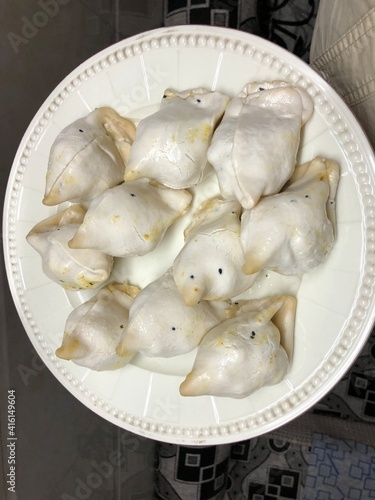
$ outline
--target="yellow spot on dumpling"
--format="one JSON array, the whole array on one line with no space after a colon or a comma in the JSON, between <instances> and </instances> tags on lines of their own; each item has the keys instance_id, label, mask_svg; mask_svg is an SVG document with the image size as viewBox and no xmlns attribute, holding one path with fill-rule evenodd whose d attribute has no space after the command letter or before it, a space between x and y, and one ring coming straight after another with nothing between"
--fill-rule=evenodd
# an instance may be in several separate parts
<instances>
[{"instance_id":1,"label":"yellow spot on dumpling","mask_svg":"<svg viewBox=\"0 0 375 500\"><path fill-rule=\"evenodd\" d=\"M64 175L63 181L65 185L69 185L74 184L76 183L76 179L75 176L71 175L66 175L65 177Z\"/></svg>"},{"instance_id":2,"label":"yellow spot on dumpling","mask_svg":"<svg viewBox=\"0 0 375 500\"><path fill-rule=\"evenodd\" d=\"M198 132L197 128L195 127L196 128L192 128L187 131L187 135L186 137L187 141L191 143L195 142L196 138L197 138Z\"/></svg>"},{"instance_id":3,"label":"yellow spot on dumpling","mask_svg":"<svg viewBox=\"0 0 375 500\"><path fill-rule=\"evenodd\" d=\"M202 137L201 137L203 142L205 142L209 140L212 133L212 126L208 124L207 124L203 127L202 132Z\"/></svg>"},{"instance_id":4,"label":"yellow spot on dumpling","mask_svg":"<svg viewBox=\"0 0 375 500\"><path fill-rule=\"evenodd\" d=\"M187 141L192 143L196 141L197 140L201 140L202 142L206 142L209 140L212 133L212 126L208 124L204 124L203 126L199 126L189 129L186 137Z\"/></svg>"}]
</instances>

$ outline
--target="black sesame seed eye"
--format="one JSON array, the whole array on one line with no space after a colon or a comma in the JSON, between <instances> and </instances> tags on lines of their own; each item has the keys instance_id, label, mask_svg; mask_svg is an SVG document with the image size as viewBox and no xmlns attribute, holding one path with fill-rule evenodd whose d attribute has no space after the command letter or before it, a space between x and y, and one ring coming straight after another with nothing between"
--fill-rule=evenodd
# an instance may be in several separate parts
<instances>
[{"instance_id":1,"label":"black sesame seed eye","mask_svg":"<svg viewBox=\"0 0 375 500\"><path fill-rule=\"evenodd\" d=\"M201 103L201 100L200 99L196 99L197 104L198 103Z\"/></svg>"},{"instance_id":2,"label":"black sesame seed eye","mask_svg":"<svg viewBox=\"0 0 375 500\"><path fill-rule=\"evenodd\" d=\"M79 132L83 132L83 131L80 127Z\"/></svg>"},{"instance_id":3,"label":"black sesame seed eye","mask_svg":"<svg viewBox=\"0 0 375 500\"><path fill-rule=\"evenodd\" d=\"M136 195L134 193L130 193L130 196L135 197Z\"/></svg>"},{"instance_id":4,"label":"black sesame seed eye","mask_svg":"<svg viewBox=\"0 0 375 500\"><path fill-rule=\"evenodd\" d=\"M163 99L167 98L167 95L165 93L163 96Z\"/></svg>"},{"instance_id":5,"label":"black sesame seed eye","mask_svg":"<svg viewBox=\"0 0 375 500\"><path fill-rule=\"evenodd\" d=\"M263 87L259 87L259 91L263 91L266 89Z\"/></svg>"},{"instance_id":6,"label":"black sesame seed eye","mask_svg":"<svg viewBox=\"0 0 375 500\"><path fill-rule=\"evenodd\" d=\"M309 198L309 194L308 196L306 193L305 198Z\"/></svg>"},{"instance_id":7,"label":"black sesame seed eye","mask_svg":"<svg viewBox=\"0 0 375 500\"><path fill-rule=\"evenodd\" d=\"M170 328L174 331L176 330L176 327L174 327Z\"/></svg>"},{"instance_id":8,"label":"black sesame seed eye","mask_svg":"<svg viewBox=\"0 0 375 500\"><path fill-rule=\"evenodd\" d=\"M254 339L256 335L256 332L254 331L252 331L250 337L252 339Z\"/></svg>"},{"instance_id":9,"label":"black sesame seed eye","mask_svg":"<svg viewBox=\"0 0 375 500\"><path fill-rule=\"evenodd\" d=\"M222 274L223 272L222 268L219 268L218 270L219 274Z\"/></svg>"},{"instance_id":10,"label":"black sesame seed eye","mask_svg":"<svg viewBox=\"0 0 375 500\"><path fill-rule=\"evenodd\" d=\"M194 279L196 277L194 275L190 275L190 279Z\"/></svg>"}]
</instances>

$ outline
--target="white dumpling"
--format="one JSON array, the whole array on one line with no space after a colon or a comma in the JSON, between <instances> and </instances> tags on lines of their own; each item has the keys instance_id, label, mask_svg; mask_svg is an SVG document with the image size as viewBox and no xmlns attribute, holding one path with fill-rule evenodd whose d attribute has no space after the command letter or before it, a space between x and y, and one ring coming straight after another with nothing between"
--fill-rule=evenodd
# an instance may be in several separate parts
<instances>
[{"instance_id":1,"label":"white dumpling","mask_svg":"<svg viewBox=\"0 0 375 500\"><path fill-rule=\"evenodd\" d=\"M287 188L281 193L261 199L253 209L244 211L242 218L241 237L245 252L245 262L242 270L249 275L265 268L278 272L285 275L300 275L311 270L326 260L334 244L335 238L335 199L339 176L339 167L336 162L319 157L297 168Z\"/></svg>"},{"instance_id":2,"label":"white dumpling","mask_svg":"<svg viewBox=\"0 0 375 500\"><path fill-rule=\"evenodd\" d=\"M280 296L250 301L240 309L237 315L224 321L207 333L199 346L192 370L180 386L180 393L184 396L191 396L208 395L241 398L248 396L263 386L277 384L283 379L289 368L293 343L296 303L295 297L290 296ZM287 347L283 347L284 337Z\"/></svg>"},{"instance_id":3,"label":"white dumpling","mask_svg":"<svg viewBox=\"0 0 375 500\"><path fill-rule=\"evenodd\" d=\"M204 301L192 307L186 306L175 285L171 268L164 276L146 286L139 294L130 309L129 323L123 334L117 350L118 354L124 355L135 350L146 356L153 357L170 357L190 352L196 347L207 332L230 314L231 306L230 302L212 302Z\"/></svg>"},{"instance_id":4,"label":"white dumpling","mask_svg":"<svg viewBox=\"0 0 375 500\"><path fill-rule=\"evenodd\" d=\"M117 356L115 350L123 331L127 324L129 316L129 309L139 290L131 285L112 283L103 288L91 299L83 303L71 312L67 319L62 344L56 351L56 356L61 359L70 360L77 364L97 371L118 369L128 363L136 353L128 352L127 356Z\"/></svg>"},{"instance_id":5,"label":"white dumpling","mask_svg":"<svg viewBox=\"0 0 375 500\"><path fill-rule=\"evenodd\" d=\"M262 196L277 193L291 176L295 167L301 128L310 117L313 110L312 100L304 90L282 81L254 83L246 85L243 89L228 105L223 118L213 136L211 145L208 151L208 159L216 171L222 196L227 199L237 199L245 209L252 208Z\"/></svg>"},{"instance_id":6,"label":"white dumpling","mask_svg":"<svg viewBox=\"0 0 375 500\"><path fill-rule=\"evenodd\" d=\"M240 239L240 225L241 205L236 201L227 201L220 198L214 198L203 203L192 217L192 223L185 231L186 243L174 261L173 268L175 283L186 304L190 306L197 304L201 300L224 300L233 298L251 287L255 281L255 277L246 275L242 272L244 253Z\"/></svg>"},{"instance_id":7,"label":"white dumpling","mask_svg":"<svg viewBox=\"0 0 375 500\"><path fill-rule=\"evenodd\" d=\"M29 244L38 251L42 259L42 269L49 278L65 288L71 290L78 290L96 288L103 284L110 276L113 266L113 257L97 250L89 249L70 249L68 243L73 237L82 222L86 212L84 208L74 205L38 223L28 234L26 238Z\"/></svg>"},{"instance_id":8,"label":"white dumpling","mask_svg":"<svg viewBox=\"0 0 375 500\"><path fill-rule=\"evenodd\" d=\"M229 100L227 96L218 92L211 92L202 88L198 88L181 92L167 89L158 111L140 121L137 128L137 133L125 171L125 180L133 180L142 177L152 178L169 187L177 189L191 187L197 185L203 177L203 172L207 162L207 152L212 136L214 128L221 117Z\"/></svg>"},{"instance_id":9,"label":"white dumpling","mask_svg":"<svg viewBox=\"0 0 375 500\"><path fill-rule=\"evenodd\" d=\"M188 191L170 189L164 186L154 184L147 179L141 179L131 182L126 182L107 191L93 200L81 225L69 244L71 248L95 248L116 257L142 256L153 250L160 242L169 226L179 217L183 214L191 202L192 196Z\"/></svg>"},{"instance_id":10,"label":"white dumpling","mask_svg":"<svg viewBox=\"0 0 375 500\"><path fill-rule=\"evenodd\" d=\"M44 205L56 205L65 201L82 202L92 199L109 188L119 184L123 179L125 164L130 152L130 147L135 135L135 127L132 122L122 117L114 110L110 108L105 107L96 109L86 116L77 120L63 129L59 134L51 147L46 178L45 195L43 201Z\"/></svg>"}]
</instances>

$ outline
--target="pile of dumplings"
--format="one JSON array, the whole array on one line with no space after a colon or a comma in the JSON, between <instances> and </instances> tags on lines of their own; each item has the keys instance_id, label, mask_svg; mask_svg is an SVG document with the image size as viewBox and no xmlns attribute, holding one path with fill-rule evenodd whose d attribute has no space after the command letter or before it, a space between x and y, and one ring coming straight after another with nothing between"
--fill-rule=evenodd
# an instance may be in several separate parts
<instances>
[{"instance_id":1,"label":"pile of dumplings","mask_svg":"<svg viewBox=\"0 0 375 500\"><path fill-rule=\"evenodd\" d=\"M292 359L297 301L293 295L274 295L248 300L237 298L253 287L262 271L267 270L289 276L302 276L325 261L335 242L335 200L340 168L335 161L317 157L302 165L296 165L302 129L313 113L313 102L304 90L284 81L250 82L233 99L220 92L197 88L184 91L166 90L157 111L137 122L119 115L114 109L101 107L66 127L51 146L43 204L58 207L57 213L36 225L27 236L27 241L41 254L43 273L67 290L98 289L92 297L72 311L67 319L61 346L55 351L58 357L98 371L120 369L138 355L169 358L196 350L195 362L180 386L181 396L207 395L242 398L267 385L277 384L285 377ZM147 255L158 246L171 226L185 216L184 243L166 272L142 288L136 283L114 281L111 277L115 260ZM196 189L208 176L214 176L218 192L193 208Z\"/></svg>"}]
</instances>

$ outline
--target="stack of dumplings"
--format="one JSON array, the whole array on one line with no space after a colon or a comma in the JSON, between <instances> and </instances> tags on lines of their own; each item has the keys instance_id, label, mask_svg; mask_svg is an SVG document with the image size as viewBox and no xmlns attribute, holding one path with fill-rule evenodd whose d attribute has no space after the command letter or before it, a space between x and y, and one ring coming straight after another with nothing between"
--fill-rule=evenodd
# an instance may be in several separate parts
<instances>
[{"instance_id":1,"label":"stack of dumplings","mask_svg":"<svg viewBox=\"0 0 375 500\"><path fill-rule=\"evenodd\" d=\"M96 371L121 369L136 356L169 358L196 351L195 363L180 385L180 395L187 397L208 395L243 399L264 386L278 384L288 372L292 359L297 299L291 294L272 293L260 298L251 298L251 291L262 273L270 271L282 275L300 277L325 262L334 245L336 236L335 201L340 172L336 161L318 156L301 165L296 165L302 128L313 114L313 101L303 89L284 81L248 82L233 99L221 92L198 88L179 91L168 88L162 97L159 110L136 123L108 107L98 108L66 127L53 143L47 168L44 205L57 207L57 212L36 225L27 236L27 240L41 256L43 272L51 279L69 291L93 289L92 297L71 312L56 356ZM181 244L165 272L142 288L127 276L114 277L114 265L124 259L151 256L177 221L182 229Z\"/></svg>"}]
</instances>

